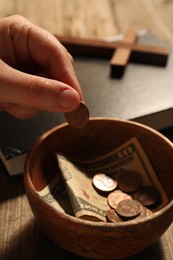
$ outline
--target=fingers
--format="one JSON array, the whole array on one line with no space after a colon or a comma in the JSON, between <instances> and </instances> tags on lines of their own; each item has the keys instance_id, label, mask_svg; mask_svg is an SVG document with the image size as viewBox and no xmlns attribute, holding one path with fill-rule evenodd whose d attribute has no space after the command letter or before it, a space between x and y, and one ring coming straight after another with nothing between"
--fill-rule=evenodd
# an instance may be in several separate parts
<instances>
[{"instance_id":1,"label":"fingers","mask_svg":"<svg viewBox=\"0 0 173 260\"><path fill-rule=\"evenodd\" d=\"M73 60L71 56L55 37L46 31L34 25L21 16L12 16L10 17L4 18L2 23L0 23L0 35L3 36L0 40L0 56L2 60L0 60L0 109L6 110L10 114L20 118L28 118L37 114L42 110L56 112L66 112L75 110L79 105L80 100L83 100L82 92L73 67ZM13 68L24 67L30 69L35 68L35 65L40 68L45 72L47 77L36 76L25 73Z\"/></svg>"},{"instance_id":2,"label":"fingers","mask_svg":"<svg viewBox=\"0 0 173 260\"><path fill-rule=\"evenodd\" d=\"M13 41L16 57L19 57L21 63L25 63L28 62L28 57L30 62L32 61L35 63L40 65L45 71L49 71L50 78L63 82L72 87L78 92L81 100L83 100L82 92L77 78L73 67L73 63L71 57L67 51L55 37L48 32L34 25L22 17L18 16L11 16L12 21L10 27L11 37ZM20 40L22 35L22 41Z\"/></svg>"},{"instance_id":3,"label":"fingers","mask_svg":"<svg viewBox=\"0 0 173 260\"><path fill-rule=\"evenodd\" d=\"M80 97L77 91L70 86L59 81L27 74L16 70L10 67L2 61L0 61L0 103L12 104L16 104L20 107L24 107L24 106L40 110L50 111L55 112L63 112L72 111L76 109L79 105Z\"/></svg>"}]
</instances>

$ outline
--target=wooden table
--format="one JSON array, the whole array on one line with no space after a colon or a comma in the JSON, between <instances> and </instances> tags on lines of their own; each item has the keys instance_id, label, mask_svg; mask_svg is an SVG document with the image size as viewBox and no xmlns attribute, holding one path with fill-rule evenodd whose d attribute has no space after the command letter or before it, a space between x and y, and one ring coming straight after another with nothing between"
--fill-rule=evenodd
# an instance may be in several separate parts
<instances>
[{"instance_id":1,"label":"wooden table","mask_svg":"<svg viewBox=\"0 0 173 260\"><path fill-rule=\"evenodd\" d=\"M86 258L71 254L58 246L48 238L36 221L30 209L25 193L22 175L17 178L10 178L6 173L2 164L0 162L0 259L3 260L34 260L38 259L47 260L65 260L70 259L81 260L85 260ZM169 260L173 259L173 242L172 238L173 234L173 225L171 225L164 235L154 244L141 253L125 259L128 260L142 260L146 259L161 260ZM173 128L162 132L172 140L173 140Z\"/></svg>"},{"instance_id":2,"label":"wooden table","mask_svg":"<svg viewBox=\"0 0 173 260\"><path fill-rule=\"evenodd\" d=\"M19 14L24 16L32 22L55 34L60 34L84 37L103 38L112 36L124 32L128 27L132 25L139 29L147 28L157 35L173 45L173 29L172 25L173 5L173 1L169 0L152 0L148 1L144 0L72 0L48 0L32 0L28 1L22 0L1 0L0 5L0 18L13 14ZM22 176L16 179L9 178L0 162L0 259L3 260L24 260L39 259L46 260L85 259L71 254L56 245L45 235L36 221L31 211L26 196ZM173 259L173 224L158 242L141 253L135 256L128 258L128 260L144 259L163 260L169 260ZM173 139L173 129L163 132Z\"/></svg>"},{"instance_id":3,"label":"wooden table","mask_svg":"<svg viewBox=\"0 0 173 260\"><path fill-rule=\"evenodd\" d=\"M146 29L150 30L158 36L173 44L173 29L172 25L173 23L172 19L173 11L173 0L152 0L148 1L144 0L86 0L39 0L32 0L28 1L22 0L0 0L0 18L12 14L18 14L22 15L34 23L53 33L58 34L72 35L73 36L101 38L108 37L125 32L129 26L134 26L138 29L146 28Z\"/></svg>"}]
</instances>

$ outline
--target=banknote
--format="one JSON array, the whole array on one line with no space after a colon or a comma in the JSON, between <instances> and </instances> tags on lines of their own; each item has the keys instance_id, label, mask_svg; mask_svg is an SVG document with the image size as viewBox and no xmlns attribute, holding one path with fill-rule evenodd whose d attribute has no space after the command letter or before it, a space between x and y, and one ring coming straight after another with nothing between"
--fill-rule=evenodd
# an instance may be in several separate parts
<instances>
[{"instance_id":1,"label":"banknote","mask_svg":"<svg viewBox=\"0 0 173 260\"><path fill-rule=\"evenodd\" d=\"M61 174L60 173L56 175L55 176L51 181L43 190L39 191L38 190L38 195L47 203L52 207L59 211L60 211L69 215L75 216L74 215L73 210L70 202L69 199Z\"/></svg>"},{"instance_id":2,"label":"banknote","mask_svg":"<svg viewBox=\"0 0 173 260\"><path fill-rule=\"evenodd\" d=\"M56 156L58 164L57 167L60 171L50 183L43 190L38 193L45 202L58 210L82 219L96 221L106 221L106 214L109 208L110 208L107 202L107 198L108 194L100 192L94 188L92 181L95 174L99 173L103 173L108 175L115 179L122 173L126 171L135 171L139 173L143 181L143 185L152 185L156 187L160 193L161 199L155 210L158 210L166 205L168 201L166 194L159 181L150 161L138 140L134 137L104 155L91 160L80 161L73 158L69 158L66 154L61 154L57 153Z\"/></svg>"},{"instance_id":3,"label":"banknote","mask_svg":"<svg viewBox=\"0 0 173 260\"><path fill-rule=\"evenodd\" d=\"M85 170L82 170L67 158L61 154L57 154L57 158L60 169L62 174L65 181L67 192L68 193L75 216L79 218L83 218L88 220L99 221L106 221L106 212L108 211L109 207L107 203L107 198L101 195L93 188L92 183L92 179Z\"/></svg>"},{"instance_id":4,"label":"banknote","mask_svg":"<svg viewBox=\"0 0 173 260\"><path fill-rule=\"evenodd\" d=\"M98 173L103 173L108 175L116 179L122 172L127 171L134 171L138 172L141 176L144 185L151 185L156 187L160 194L161 198L159 205L154 209L157 210L165 206L168 202L166 195L153 168L142 147L136 138L134 137L117 148L102 156L93 160L87 161L78 161L67 157L67 156L57 153L57 159L59 167L61 171L73 210L76 217L86 219L91 219L97 221L106 221L106 213L108 210L107 196L104 194L98 194L100 193L94 189L92 182L93 176Z\"/></svg>"}]
</instances>

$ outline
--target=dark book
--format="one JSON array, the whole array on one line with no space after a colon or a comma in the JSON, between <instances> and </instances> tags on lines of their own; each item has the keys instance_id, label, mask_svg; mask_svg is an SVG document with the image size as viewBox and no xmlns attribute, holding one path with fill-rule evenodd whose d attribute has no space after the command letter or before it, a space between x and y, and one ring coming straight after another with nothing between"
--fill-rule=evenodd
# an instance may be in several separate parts
<instances>
[{"instance_id":1,"label":"dark book","mask_svg":"<svg viewBox=\"0 0 173 260\"><path fill-rule=\"evenodd\" d=\"M17 119L4 112L0 112L0 157L6 169L8 174L12 176L23 173L24 162L26 157L27 153L35 141L45 132L51 128L63 122L64 122L64 118L63 114L46 112L42 114L31 119L23 120Z\"/></svg>"},{"instance_id":2,"label":"dark book","mask_svg":"<svg viewBox=\"0 0 173 260\"><path fill-rule=\"evenodd\" d=\"M94 59L87 57L76 57L75 62L75 66L84 94L85 100L92 116L98 116L109 117L133 120L147 125L158 130L169 127L173 125L173 55L172 50L168 44L159 39L151 33L147 33L145 36L141 36L138 41L139 43L151 45L168 47L170 48L170 52L166 66L157 66L130 62L127 66L124 74L121 79L110 78L110 69L109 60L101 59Z\"/></svg>"},{"instance_id":3,"label":"dark book","mask_svg":"<svg viewBox=\"0 0 173 260\"><path fill-rule=\"evenodd\" d=\"M91 117L106 117L133 120L147 125L158 130L164 129L173 125L173 55L171 51L166 67L162 67L150 65L143 65L130 62L127 67L125 73L121 79L114 79L110 77L110 67L108 59L95 58L87 56L74 56L74 61L75 69L79 79L84 95L86 104L89 109ZM44 113L34 118L27 120L22 120L16 119L4 112L0 112L0 156L7 170L10 175L15 175L23 172L23 167L26 154L38 137L49 129L65 121L63 113ZM139 42L147 44L169 46L151 34L149 34L140 37Z\"/></svg>"}]
</instances>

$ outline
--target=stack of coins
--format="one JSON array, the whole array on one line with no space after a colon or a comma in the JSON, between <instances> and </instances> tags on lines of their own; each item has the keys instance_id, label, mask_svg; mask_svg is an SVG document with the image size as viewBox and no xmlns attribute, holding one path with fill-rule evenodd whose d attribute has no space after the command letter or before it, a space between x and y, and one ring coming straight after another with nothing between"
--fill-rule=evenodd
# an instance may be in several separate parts
<instances>
[{"instance_id":1,"label":"stack of coins","mask_svg":"<svg viewBox=\"0 0 173 260\"><path fill-rule=\"evenodd\" d=\"M124 221L133 220L153 214L154 206L158 203L160 199L160 195L157 189L153 186L144 186L143 181L140 174L133 171L125 172L119 175L117 179L115 179L103 173L96 174L93 178L93 184L96 190L106 193L108 193L107 198L108 205L110 206L110 210L107 211L107 221L110 222L116 223Z\"/></svg>"}]
</instances>

